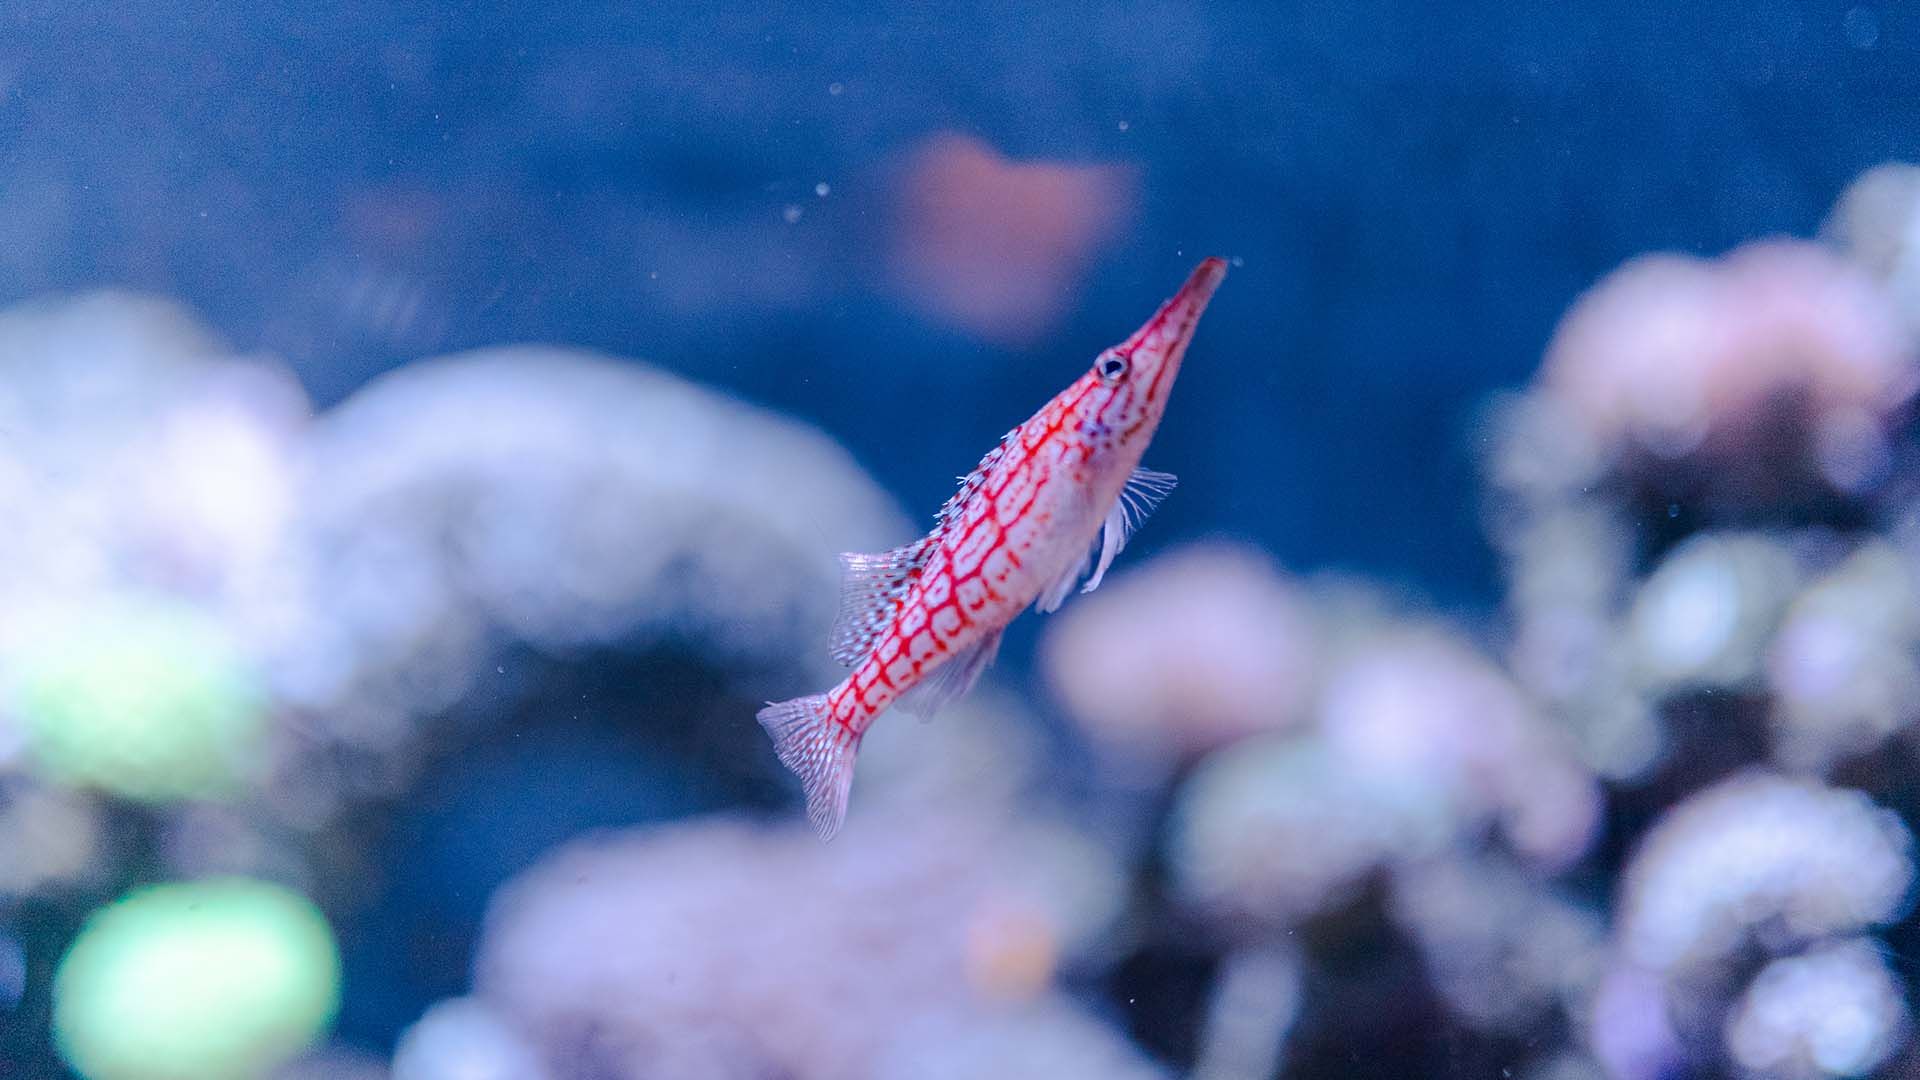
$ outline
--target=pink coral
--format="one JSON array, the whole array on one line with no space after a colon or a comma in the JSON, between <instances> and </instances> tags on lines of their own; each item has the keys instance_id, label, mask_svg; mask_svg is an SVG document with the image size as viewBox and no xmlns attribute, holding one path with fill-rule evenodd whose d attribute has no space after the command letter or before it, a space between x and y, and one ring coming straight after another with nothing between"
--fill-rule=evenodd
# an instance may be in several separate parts
<instances>
[{"instance_id":1,"label":"pink coral","mask_svg":"<svg viewBox=\"0 0 1920 1080\"><path fill-rule=\"evenodd\" d=\"M1257 550L1208 544L1165 555L1069 606L1050 626L1041 651L1046 677L1073 717L1097 743L1149 756L1175 756L1204 752L1257 732L1285 727L1300 718L1312 689L1315 632L1306 597Z\"/></svg>"},{"instance_id":2,"label":"pink coral","mask_svg":"<svg viewBox=\"0 0 1920 1080\"><path fill-rule=\"evenodd\" d=\"M1815 244L1763 241L1711 261L1668 255L1648 256L1628 263L1582 297L1562 322L1545 360L1540 381L1598 433L1671 456L1690 451L1715 435L1738 438L1757 434L1746 426L1765 420L1765 407L1785 395L1802 394L1815 416L1843 423L1855 414L1878 418L1913 395L1915 379L1898 317L1879 288L1860 271Z\"/></svg>"},{"instance_id":3,"label":"pink coral","mask_svg":"<svg viewBox=\"0 0 1920 1080\"><path fill-rule=\"evenodd\" d=\"M1020 1047L1047 1042L1028 1027L1006 1027L1013 1010L1063 1018L1072 1041L1104 1043L1100 1058L1153 1074L1130 1046L1049 991L1054 971L1071 935L1050 870L1016 854L1037 850L967 816L931 814L854 822L845 841L825 847L800 830L716 821L584 841L548 859L497 896L478 964L478 993L546 1046L550 1065L560 1075L727 1078L773 1074L802 1078L871 1076L902 1056L897 1041L926 1026L1008 1031L1007 1040L975 1048L999 1054L997 1073L1036 1075L1023 1067ZM1059 1077L1117 1075L1105 1068L1047 1073Z\"/></svg>"}]
</instances>

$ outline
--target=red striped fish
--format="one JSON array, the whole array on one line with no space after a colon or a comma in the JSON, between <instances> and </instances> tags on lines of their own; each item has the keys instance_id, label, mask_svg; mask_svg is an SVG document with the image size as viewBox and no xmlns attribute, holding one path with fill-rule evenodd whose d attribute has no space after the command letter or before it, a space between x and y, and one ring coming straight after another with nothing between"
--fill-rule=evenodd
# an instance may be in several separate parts
<instances>
[{"instance_id":1,"label":"red striped fish","mask_svg":"<svg viewBox=\"0 0 1920 1080\"><path fill-rule=\"evenodd\" d=\"M932 532L911 544L879 554L843 554L844 580L831 644L833 657L853 670L829 692L768 705L757 714L782 760L802 781L813 826L829 840L843 823L857 750L867 728L893 703L925 717L970 689L994 658L1005 628L1029 603L1042 612L1053 612L1083 579L1082 593L1096 588L1130 534L1175 485L1174 476L1138 467L1145 448L1155 432L1198 320L1227 270L1221 258L1200 263L1182 289L1130 338L1098 355L1090 369L991 449L942 508Z\"/></svg>"}]
</instances>

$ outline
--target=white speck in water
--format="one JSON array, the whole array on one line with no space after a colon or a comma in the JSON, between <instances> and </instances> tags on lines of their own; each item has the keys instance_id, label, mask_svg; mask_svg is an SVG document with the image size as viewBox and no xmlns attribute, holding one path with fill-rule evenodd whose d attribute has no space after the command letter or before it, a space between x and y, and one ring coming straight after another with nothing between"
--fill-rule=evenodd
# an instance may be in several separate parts
<instances>
[{"instance_id":1,"label":"white speck in water","mask_svg":"<svg viewBox=\"0 0 1920 1080\"><path fill-rule=\"evenodd\" d=\"M828 86L827 91L831 96L840 96L844 91L844 85L839 82L833 82Z\"/></svg>"},{"instance_id":2,"label":"white speck in water","mask_svg":"<svg viewBox=\"0 0 1920 1080\"><path fill-rule=\"evenodd\" d=\"M1229 258L1229 264L1236 268L1244 266L1245 262L1244 258L1236 255Z\"/></svg>"},{"instance_id":3,"label":"white speck in water","mask_svg":"<svg viewBox=\"0 0 1920 1080\"><path fill-rule=\"evenodd\" d=\"M1118 131L1125 132L1130 129L1130 121L1123 119L1117 122Z\"/></svg>"},{"instance_id":4,"label":"white speck in water","mask_svg":"<svg viewBox=\"0 0 1920 1080\"><path fill-rule=\"evenodd\" d=\"M1856 6L1848 11L1844 17L1843 28L1846 39L1853 48L1861 50L1870 50L1877 45L1880 34L1880 21L1877 9L1869 6Z\"/></svg>"},{"instance_id":5,"label":"white speck in water","mask_svg":"<svg viewBox=\"0 0 1920 1080\"><path fill-rule=\"evenodd\" d=\"M789 204L783 209L782 216L789 225L798 223L801 219L803 215L803 208L796 204Z\"/></svg>"},{"instance_id":6,"label":"white speck in water","mask_svg":"<svg viewBox=\"0 0 1920 1080\"><path fill-rule=\"evenodd\" d=\"M657 271L650 271L648 276L650 280L657 280L659 275Z\"/></svg>"},{"instance_id":7,"label":"white speck in water","mask_svg":"<svg viewBox=\"0 0 1920 1080\"><path fill-rule=\"evenodd\" d=\"M1667 514L1670 519L1676 519L1680 513L1680 508L1677 502L1669 503L1667 510Z\"/></svg>"},{"instance_id":8,"label":"white speck in water","mask_svg":"<svg viewBox=\"0 0 1920 1080\"><path fill-rule=\"evenodd\" d=\"M495 671L499 674L503 675L505 674L505 670L504 666L497 666Z\"/></svg>"},{"instance_id":9,"label":"white speck in water","mask_svg":"<svg viewBox=\"0 0 1920 1080\"><path fill-rule=\"evenodd\" d=\"M827 197L830 193L831 189L828 183L821 181L814 186L814 192L817 196L822 198Z\"/></svg>"}]
</instances>

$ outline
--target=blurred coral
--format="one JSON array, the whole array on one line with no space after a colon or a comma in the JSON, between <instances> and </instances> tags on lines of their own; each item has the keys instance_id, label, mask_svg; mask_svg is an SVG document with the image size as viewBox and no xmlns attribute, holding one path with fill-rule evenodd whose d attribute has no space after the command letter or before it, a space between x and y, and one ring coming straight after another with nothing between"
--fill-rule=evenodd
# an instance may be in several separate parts
<instances>
[{"instance_id":1,"label":"blurred coral","mask_svg":"<svg viewBox=\"0 0 1920 1080\"><path fill-rule=\"evenodd\" d=\"M1066 309L1097 251L1132 217L1135 182L1132 170L1119 166L1010 161L980 141L954 133L930 136L909 154L901 171L891 263L900 287L922 308L982 338L1000 343L1025 344L1048 332Z\"/></svg>"},{"instance_id":2,"label":"blurred coral","mask_svg":"<svg viewBox=\"0 0 1920 1080\"><path fill-rule=\"evenodd\" d=\"M1920 715L1920 668L1916 668L1916 651L1920 651L1920 583L1916 583L1913 568L1897 549L1884 542L1869 541L1800 593L1793 601L1767 655L1768 684L1778 700L1773 714L1776 758L1792 766L1825 768L1840 759L1873 749L1887 736Z\"/></svg>"},{"instance_id":3,"label":"blurred coral","mask_svg":"<svg viewBox=\"0 0 1920 1080\"><path fill-rule=\"evenodd\" d=\"M1281 729L1300 720L1314 687L1315 629L1307 597L1255 550L1221 545L1190 547L1158 558L1071 605L1048 624L1041 655L1044 673L1076 722L1099 744L1150 758L1199 754L1257 732Z\"/></svg>"},{"instance_id":4,"label":"blurred coral","mask_svg":"<svg viewBox=\"0 0 1920 1080\"><path fill-rule=\"evenodd\" d=\"M1600 913L1580 906L1544 888L1540 881L1517 867L1495 859L1455 857L1411 865L1396 873L1389 906L1396 922L1418 944L1435 981L1450 1007L1478 1028L1519 1034L1545 1026L1557 1010L1574 1011L1589 999L1599 979L1604 959L1605 929Z\"/></svg>"},{"instance_id":5,"label":"blurred coral","mask_svg":"<svg viewBox=\"0 0 1920 1080\"><path fill-rule=\"evenodd\" d=\"M869 1074L876 1080L960 1080L1004 1076L1057 1077L1066 1080L1164 1080L1171 1074L1142 1056L1122 1035L1077 1007L1060 995L1016 1006L995 1007L983 1015L960 1010L933 1013L912 1021L888 1042Z\"/></svg>"},{"instance_id":6,"label":"blurred coral","mask_svg":"<svg viewBox=\"0 0 1920 1080\"><path fill-rule=\"evenodd\" d=\"M549 1075L533 1046L483 1001L463 997L437 1003L405 1033L395 1050L390 1080L542 1080Z\"/></svg>"},{"instance_id":7,"label":"blurred coral","mask_svg":"<svg viewBox=\"0 0 1920 1080\"><path fill-rule=\"evenodd\" d=\"M1773 961L1759 973L1726 1022L1726 1043L1731 1057L1752 1074L1773 1077L1859 1076L1868 1073L1890 1056L1911 1023L1902 988L1872 946L1858 939L1821 946L1807 953Z\"/></svg>"},{"instance_id":8,"label":"blurred coral","mask_svg":"<svg viewBox=\"0 0 1920 1080\"><path fill-rule=\"evenodd\" d=\"M100 598L92 606L64 618L48 611L39 630L43 639L11 656L14 710L24 729L31 758L41 771L67 785L98 787L128 798L149 801L233 797L258 780L264 764L265 703L257 674L224 624L184 605L153 600L138 603Z\"/></svg>"},{"instance_id":9,"label":"blurred coral","mask_svg":"<svg viewBox=\"0 0 1920 1080\"><path fill-rule=\"evenodd\" d=\"M814 431L640 365L554 349L502 349L416 365L382 378L327 415L308 455L316 586L344 610L321 610L372 638L351 656L366 664L368 649L406 646L410 627L491 619L527 642L558 647L674 628L708 627L710 646L749 655L787 644L790 622L824 608L833 583L832 549L880 543L906 528L891 506L840 449ZM399 667L407 653L379 661Z\"/></svg>"},{"instance_id":10,"label":"blurred coral","mask_svg":"<svg viewBox=\"0 0 1920 1080\"><path fill-rule=\"evenodd\" d=\"M811 430L638 364L552 349L521 348L420 363L380 379L322 418L307 449L300 557L305 593L275 637L272 672L278 694L328 725L329 738L350 744L403 745L414 722L460 698L488 660L496 633L551 651L618 642L631 648L673 637L697 645L730 669L797 663L824 674L830 661L794 650L802 627L828 622L835 583L832 551L881 547L907 530L888 500L837 446Z\"/></svg>"},{"instance_id":11,"label":"blurred coral","mask_svg":"<svg viewBox=\"0 0 1920 1080\"><path fill-rule=\"evenodd\" d=\"M305 898L267 883L234 878L151 886L132 893L93 915L62 959L54 983L54 1029L64 1058L88 1080L233 1080L263 1074L293 1056L328 1027L338 1006L340 962L329 924Z\"/></svg>"},{"instance_id":12,"label":"blurred coral","mask_svg":"<svg viewBox=\"0 0 1920 1080\"><path fill-rule=\"evenodd\" d=\"M1437 629L1392 626L1359 633L1328 661L1312 731L1250 738L1203 761L1182 788L1174 812L1169 858L1175 881L1193 904L1234 924L1295 923L1348 896L1361 879L1384 866L1434 856L1495 826L1513 851L1544 869L1562 868L1585 852L1597 825L1600 794L1592 778L1513 686L1488 662Z\"/></svg>"},{"instance_id":13,"label":"blurred coral","mask_svg":"<svg viewBox=\"0 0 1920 1080\"><path fill-rule=\"evenodd\" d=\"M1681 971L1726 962L1737 948L1749 943L1777 952L1801 942L1858 931L1891 922L1904 913L1915 874L1912 834L1900 818L1859 792L1763 774L1743 775L1687 797L1649 829L1622 875L1618 930L1624 950L1637 963L1655 972Z\"/></svg>"},{"instance_id":14,"label":"blurred coral","mask_svg":"<svg viewBox=\"0 0 1920 1080\"><path fill-rule=\"evenodd\" d=\"M1225 956L1210 999L1193 1076L1195 1080L1237 1080L1274 1075L1282 1062L1286 1040L1304 1007L1304 966L1297 951L1268 945L1255 945L1238 948Z\"/></svg>"},{"instance_id":15,"label":"blurred coral","mask_svg":"<svg viewBox=\"0 0 1920 1080\"><path fill-rule=\"evenodd\" d=\"M1168 859L1175 887L1189 903L1245 933L1298 922L1351 893L1365 875L1400 842L1401 815L1371 799L1357 798L1354 781L1343 772L1347 763L1318 741L1271 734L1247 740L1204 761L1182 787L1171 824Z\"/></svg>"},{"instance_id":16,"label":"blurred coral","mask_svg":"<svg viewBox=\"0 0 1920 1080\"><path fill-rule=\"evenodd\" d=\"M0 780L0 1007L50 1010L60 1051L88 1077L386 1077L385 1042L346 1022L324 1042L342 982L333 926L360 927L358 963L401 966L413 948L447 953L392 1054L392 1078L1097 1077L1332 1075L1375 1044L1385 1069L1411 1061L1536 1080L1903 1075L1917 1060L1901 964L1914 888L1912 749L1920 743L1920 474L1911 425L1916 174L1900 166L1861 177L1828 221L1828 243L1754 243L1713 261L1657 255L1622 266L1567 313L1538 379L1489 410L1486 521L1507 585L1503 618L1451 617L1347 578L1286 576L1256 547L1208 542L1144 561L1044 626L1038 665L1072 730L1007 684L987 686L929 727L892 719L872 731L849 834L825 848L795 825L688 815L698 805L773 806L783 784L750 721L753 698L833 671L811 642L831 614L834 551L884 548L913 530L848 452L816 431L637 363L534 345L425 361L379 379L318 417L283 364L233 353L169 302L105 293L0 310ZM1026 341L1056 320L1135 197L1126 168L1009 163L978 143L942 135L902 167L892 269L932 316L1001 344ZM343 277L368 335L440 334L414 285L370 271ZM549 715L632 741L545 732L584 758L612 745L649 765L601 776L619 799L568 790L591 771L526 749ZM369 892L420 893L468 921L391 929ZM632 696L573 694L553 674L597 663ZM736 784L704 805L675 785L731 771ZM484 902L471 988L457 981Z\"/></svg>"},{"instance_id":17,"label":"blurred coral","mask_svg":"<svg viewBox=\"0 0 1920 1080\"><path fill-rule=\"evenodd\" d=\"M306 396L286 369L266 359L238 359L179 307L155 298L108 292L17 306L0 313L0 511L11 524L0 537L0 591L12 605L51 603L110 586L177 589L245 610L269 574L294 505L290 457L308 419Z\"/></svg>"},{"instance_id":18,"label":"blurred coral","mask_svg":"<svg viewBox=\"0 0 1920 1080\"><path fill-rule=\"evenodd\" d=\"M1873 423L1910 398L1916 386L1908 345L1897 315L1878 288L1861 272L1817 245L1781 241L1752 244L1711 263L1672 255L1635 259L1585 295L1566 316L1545 358L1540 385L1569 405L1574 415L1609 442L1626 440L1659 456L1672 457L1700 448L1710 437L1740 443L1771 436L1769 407L1783 395L1804 394L1820 445L1837 444L1857 431L1860 416ZM1849 488L1864 480L1853 449L1835 445L1832 478Z\"/></svg>"},{"instance_id":19,"label":"blurred coral","mask_svg":"<svg viewBox=\"0 0 1920 1080\"><path fill-rule=\"evenodd\" d=\"M1599 788L1562 737L1498 668L1444 625L1390 629L1350 647L1350 653L1331 664L1319 705L1320 737L1342 757L1366 790L1397 802L1408 799L1446 809L1442 818L1454 828L1472 831L1482 822L1494 823L1513 852L1547 869L1563 868L1583 854L1594 837L1600 806ZM1429 819L1423 827L1447 827Z\"/></svg>"},{"instance_id":20,"label":"blurred coral","mask_svg":"<svg viewBox=\"0 0 1920 1080\"><path fill-rule=\"evenodd\" d=\"M1920 250L1916 250L1916 226L1920 224L1920 166L1895 163L1872 168L1853 181L1836 204L1825 225L1824 233L1853 261L1880 283L1890 296L1910 336L1920 337Z\"/></svg>"},{"instance_id":21,"label":"blurred coral","mask_svg":"<svg viewBox=\"0 0 1920 1080\"><path fill-rule=\"evenodd\" d=\"M93 798L54 787L40 786L23 779L0 786L0 899L24 897L48 886L88 882L100 876L103 844L101 810Z\"/></svg>"},{"instance_id":22,"label":"blurred coral","mask_svg":"<svg viewBox=\"0 0 1920 1080\"><path fill-rule=\"evenodd\" d=\"M272 1080L391 1080L385 1057L368 1051L339 1046L324 1046L307 1052L271 1073Z\"/></svg>"},{"instance_id":23,"label":"blurred coral","mask_svg":"<svg viewBox=\"0 0 1920 1080\"><path fill-rule=\"evenodd\" d=\"M1654 693L1677 688L1736 689L1758 679L1765 648L1797 583L1798 569L1793 553L1778 539L1762 535L1702 533L1693 536L1670 552L1638 588L1626 625L1638 684Z\"/></svg>"},{"instance_id":24,"label":"blurred coral","mask_svg":"<svg viewBox=\"0 0 1920 1080\"><path fill-rule=\"evenodd\" d=\"M672 1077L922 1075L904 1049L928 1025L976 1032L961 1043L976 1069L1005 1074L1050 1061L1047 1076L1154 1075L1141 1059L1048 989L1061 952L1091 929L1062 895L1060 866L1011 830L960 816L901 815L884 822L869 815L853 823L846 842L824 847L797 827L764 828L730 821L692 823L644 835L612 835L579 843L558 853L502 891L492 911L478 963L477 994L537 1038L550 1068L563 1075Z\"/></svg>"}]
</instances>

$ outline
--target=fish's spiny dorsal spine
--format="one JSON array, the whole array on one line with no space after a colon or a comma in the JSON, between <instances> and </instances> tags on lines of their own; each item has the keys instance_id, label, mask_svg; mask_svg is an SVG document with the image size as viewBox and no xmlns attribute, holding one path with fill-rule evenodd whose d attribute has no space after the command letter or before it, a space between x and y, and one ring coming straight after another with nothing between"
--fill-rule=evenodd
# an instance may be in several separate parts
<instances>
[{"instance_id":1,"label":"fish's spiny dorsal spine","mask_svg":"<svg viewBox=\"0 0 1920 1080\"><path fill-rule=\"evenodd\" d=\"M1020 428L1015 428L1004 434L998 444L987 452L969 474L959 478L959 487L937 512L935 530L936 534L950 526L957 520L968 502L981 488L990 472L1003 458L1010 442L1017 438Z\"/></svg>"}]
</instances>

